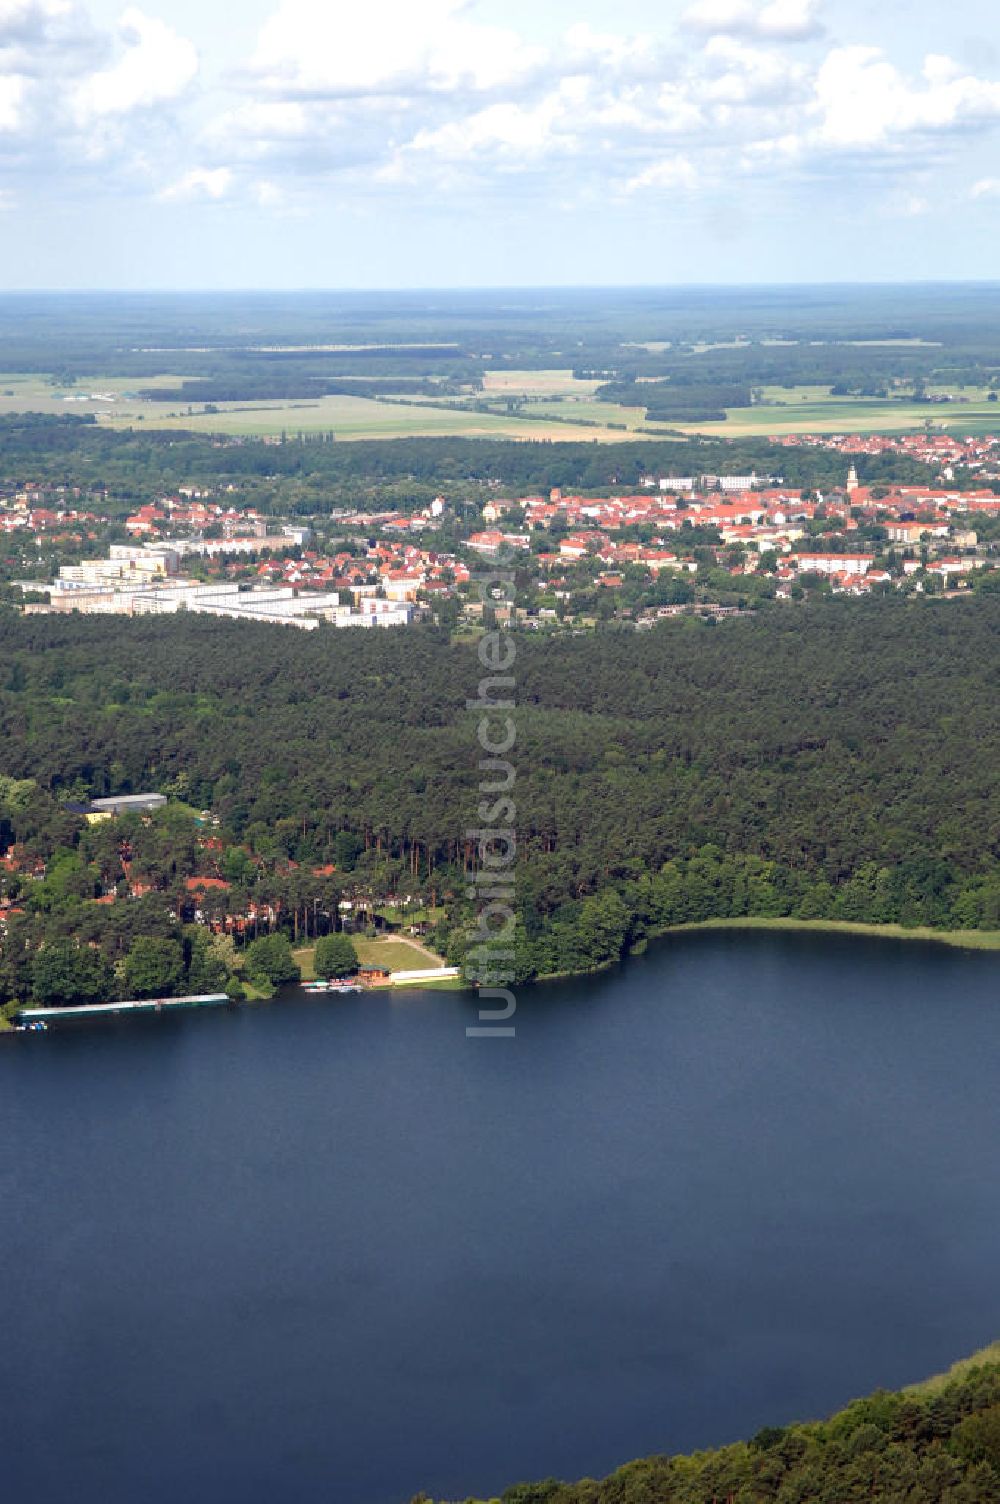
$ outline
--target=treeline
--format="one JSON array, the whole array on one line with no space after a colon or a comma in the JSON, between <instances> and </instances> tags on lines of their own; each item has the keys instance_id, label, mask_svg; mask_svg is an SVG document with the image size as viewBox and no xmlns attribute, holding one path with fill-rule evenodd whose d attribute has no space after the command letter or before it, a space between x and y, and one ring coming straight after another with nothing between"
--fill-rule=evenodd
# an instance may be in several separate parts
<instances>
[{"instance_id":1,"label":"treeline","mask_svg":"<svg viewBox=\"0 0 1000 1504\"><path fill-rule=\"evenodd\" d=\"M605 1479L565 1483L556 1480L512 1486L494 1504L724 1504L868 1504L995 1504L1000 1497L1000 1363L987 1360L946 1383L903 1392L881 1392L855 1402L825 1422L765 1428L749 1441L686 1456L652 1456L629 1464ZM411 1504L432 1504L427 1495L418 1494Z\"/></svg>"},{"instance_id":2,"label":"treeline","mask_svg":"<svg viewBox=\"0 0 1000 1504\"><path fill-rule=\"evenodd\" d=\"M998 371L995 347L960 353L930 343L870 344L863 333L856 330L850 335L819 343L806 340L799 343L727 343L699 352L684 348L667 351L636 366L632 352L624 352L627 358L618 366L623 376L634 374L717 384L736 384L742 386L838 386L846 392L884 393L896 382L908 383L939 380L950 385L960 382L986 386Z\"/></svg>"},{"instance_id":3,"label":"treeline","mask_svg":"<svg viewBox=\"0 0 1000 1504\"><path fill-rule=\"evenodd\" d=\"M431 438L335 443L325 433L277 444L143 429L115 432L80 417L0 416L0 482L80 486L85 492L106 491L119 511L190 484L235 487L262 509L284 514L322 515L343 507L375 506L382 502L406 508L408 488L413 488L413 505L423 505L428 485L456 500L492 495L499 489L522 495L559 486L567 492L639 489L644 476L755 473L780 476L787 485L820 490L845 483L845 457L829 451L775 446L765 439L637 441L612 444ZM933 470L907 456L858 456L858 474L864 484L933 484Z\"/></svg>"},{"instance_id":4,"label":"treeline","mask_svg":"<svg viewBox=\"0 0 1000 1504\"><path fill-rule=\"evenodd\" d=\"M684 422L724 420L728 409L751 407L752 393L749 385L726 384L676 379L671 381L617 382L601 385L594 394L598 400L630 407L645 407L647 422Z\"/></svg>"},{"instance_id":5,"label":"treeline","mask_svg":"<svg viewBox=\"0 0 1000 1504\"><path fill-rule=\"evenodd\" d=\"M128 297L19 295L0 298L0 361L5 371L58 372L82 378L113 375L135 380L166 374L216 378L284 364L332 375L438 375L447 370L474 378L487 369L552 369L572 361L589 371L667 377L695 368L700 381L825 384L866 374L882 381L948 371L956 379L996 367L1000 319L1000 297L994 285L948 287L660 288L503 292L177 295L135 294Z\"/></svg>"},{"instance_id":6,"label":"treeline","mask_svg":"<svg viewBox=\"0 0 1000 1504\"><path fill-rule=\"evenodd\" d=\"M1000 930L1000 871L958 881L944 859L920 857L889 866L868 861L836 885L823 876L755 855L727 854L710 842L691 855L669 860L658 872L622 883L595 896L561 905L546 919L526 904L515 937L515 979L592 971L614 963L652 937L674 927L719 919L786 918L970 930ZM459 965L476 942L467 927L456 932L449 949L449 960Z\"/></svg>"},{"instance_id":7,"label":"treeline","mask_svg":"<svg viewBox=\"0 0 1000 1504\"><path fill-rule=\"evenodd\" d=\"M518 968L526 976L605 965L656 928L704 918L787 915L965 928L1000 928L1000 738L995 679L1000 597L986 594L960 602L827 600L716 625L691 618L640 635L612 630L558 640L517 639ZM474 648L430 626L393 633L291 630L195 618L125 621L0 616L0 772L35 783L55 803L115 792L159 790L218 816L222 835L279 866L336 867L339 879L372 902L403 891L445 910L436 943L458 957L469 945L471 912L465 894L477 853L468 832L481 824L476 719L465 706L483 676ZM39 844L79 846L81 838L55 828Z\"/></svg>"},{"instance_id":8,"label":"treeline","mask_svg":"<svg viewBox=\"0 0 1000 1504\"><path fill-rule=\"evenodd\" d=\"M232 373L221 377L186 380L176 387L144 388L139 395L145 399L162 403L191 404L269 400L318 400L326 396L351 396L371 399L380 396L443 397L467 390L466 384L442 378L394 376L377 376L356 378L301 374L280 369Z\"/></svg>"}]
</instances>

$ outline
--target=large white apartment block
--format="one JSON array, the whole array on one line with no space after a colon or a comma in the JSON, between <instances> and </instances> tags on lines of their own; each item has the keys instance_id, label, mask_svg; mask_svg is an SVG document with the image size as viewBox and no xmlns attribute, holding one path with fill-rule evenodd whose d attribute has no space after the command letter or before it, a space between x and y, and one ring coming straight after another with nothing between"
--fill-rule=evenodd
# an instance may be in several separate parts
<instances>
[{"instance_id":1,"label":"large white apartment block","mask_svg":"<svg viewBox=\"0 0 1000 1504\"><path fill-rule=\"evenodd\" d=\"M801 553L790 557L796 562L801 572L864 576L875 563L875 556L871 554L847 554L827 553L809 554Z\"/></svg>"}]
</instances>

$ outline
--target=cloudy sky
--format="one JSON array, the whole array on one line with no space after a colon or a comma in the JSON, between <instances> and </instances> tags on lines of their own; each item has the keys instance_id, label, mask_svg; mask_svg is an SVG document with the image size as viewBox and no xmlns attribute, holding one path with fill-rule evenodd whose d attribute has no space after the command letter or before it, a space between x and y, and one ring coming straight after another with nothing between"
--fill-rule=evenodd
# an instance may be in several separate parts
<instances>
[{"instance_id":1,"label":"cloudy sky","mask_svg":"<svg viewBox=\"0 0 1000 1504\"><path fill-rule=\"evenodd\" d=\"M137 0L0 0L0 284L4 287L369 287L996 278L1000 260L1000 26L990 0L611 0L243 0Z\"/></svg>"}]
</instances>

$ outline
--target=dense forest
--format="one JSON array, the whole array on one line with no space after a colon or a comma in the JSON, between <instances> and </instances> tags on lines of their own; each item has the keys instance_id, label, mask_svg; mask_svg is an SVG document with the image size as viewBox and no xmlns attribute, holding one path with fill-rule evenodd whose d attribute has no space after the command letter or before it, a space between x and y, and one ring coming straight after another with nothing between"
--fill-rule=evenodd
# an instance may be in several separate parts
<instances>
[{"instance_id":1,"label":"dense forest","mask_svg":"<svg viewBox=\"0 0 1000 1504\"><path fill-rule=\"evenodd\" d=\"M686 1456L654 1456L631 1463L604 1480L586 1479L572 1485L552 1480L510 1487L495 1504L772 1504L990 1504L1000 1499L1000 1365L994 1348L980 1363L960 1366L956 1377L904 1392L881 1392L853 1403L826 1422L765 1428L748 1442ZM411 1504L432 1504L422 1493Z\"/></svg>"},{"instance_id":2,"label":"dense forest","mask_svg":"<svg viewBox=\"0 0 1000 1504\"><path fill-rule=\"evenodd\" d=\"M516 667L517 972L521 979L606 965L659 929L712 918L782 916L1000 930L1000 702L996 686L1000 598L985 594L960 601L823 601L719 624L693 619L665 623L643 636L612 630L550 642L519 636ZM483 675L473 645L429 626L392 632L294 631L197 617L133 621L15 616L0 616L0 772L22 788L19 808L0 802L0 842L49 864L55 851L84 851L88 873L101 858L68 803L109 793L155 790L219 820L220 840L268 863L267 886L287 928L309 923L297 869L334 871L322 907L336 915L336 894L363 892L373 904L404 890L436 912L435 943L458 963L469 943L468 876L475 871L479 797L477 716L465 707ZM161 858L153 888L171 891L170 863ZM45 915L34 915L34 944L45 938ZM242 877L233 898L246 906Z\"/></svg>"},{"instance_id":3,"label":"dense forest","mask_svg":"<svg viewBox=\"0 0 1000 1504\"><path fill-rule=\"evenodd\" d=\"M1000 331L1000 288L996 285L839 286L509 290L406 293L19 295L0 296L0 370L60 373L71 378L116 375L137 380L177 374L261 390L268 380L446 375L473 384L488 370L574 368L605 378L638 376L745 384L859 382L927 378L942 371L978 380L996 368Z\"/></svg>"}]
</instances>

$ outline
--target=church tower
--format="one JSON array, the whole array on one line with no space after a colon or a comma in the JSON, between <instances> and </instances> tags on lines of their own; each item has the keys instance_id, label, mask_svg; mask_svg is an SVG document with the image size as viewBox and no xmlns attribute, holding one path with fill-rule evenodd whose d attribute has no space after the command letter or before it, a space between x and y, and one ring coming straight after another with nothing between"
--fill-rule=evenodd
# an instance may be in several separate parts
<instances>
[{"instance_id":1,"label":"church tower","mask_svg":"<svg viewBox=\"0 0 1000 1504\"><path fill-rule=\"evenodd\" d=\"M855 492L859 487L859 481L857 473L856 466L852 463L848 476L846 488L848 494Z\"/></svg>"}]
</instances>

